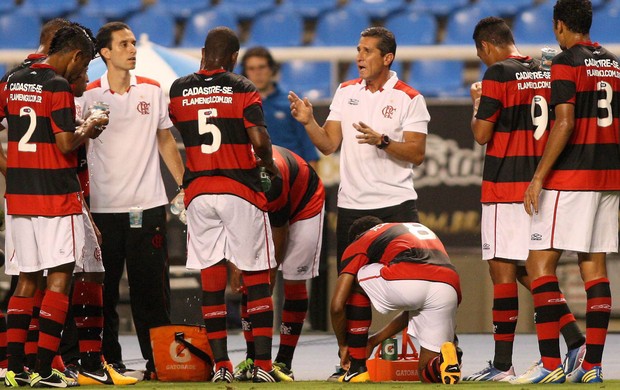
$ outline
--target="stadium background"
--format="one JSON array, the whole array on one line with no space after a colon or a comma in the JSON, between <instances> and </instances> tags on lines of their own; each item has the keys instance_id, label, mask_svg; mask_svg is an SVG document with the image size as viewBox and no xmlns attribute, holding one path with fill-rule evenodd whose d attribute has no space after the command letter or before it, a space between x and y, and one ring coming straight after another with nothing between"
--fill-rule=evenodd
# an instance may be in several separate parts
<instances>
[{"instance_id":1,"label":"stadium background","mask_svg":"<svg viewBox=\"0 0 620 390\"><path fill-rule=\"evenodd\" d=\"M371 25L384 25L395 33L398 45L394 67L400 78L422 92L427 100L431 117L425 163L416 169L416 182L422 221L441 236L461 275L464 299L459 312L459 332L491 332L492 288L486 265L480 259L479 236L479 195L484 149L474 142L470 130L471 105L468 92L470 83L480 79L485 70L476 56L471 34L478 19L492 15L505 17L513 29L517 45L523 54L539 56L542 46L557 47L551 28L553 0L218 0L6 0L0 0L0 74L18 63L37 47L40 24L54 17L65 17L88 26L95 32L107 21L122 20L128 23L138 38L147 33L149 41L198 58L207 30L218 25L227 25L239 33L243 48L255 45L268 46L281 64L280 85L312 99L320 124L327 115L329 101L339 82L356 77L355 50L360 31ZM320 277L312 281L311 311L308 327L315 330L330 330L327 305L335 277L334 241L336 196L338 180L338 155L321 158L320 173L328 189L326 235ZM171 216L169 223L169 244L173 278L173 319L177 322L200 322L199 279L184 269L185 253L184 225ZM591 37L618 55L620 51L620 0L593 0L594 19ZM574 257L566 256L559 269L565 294L577 317L583 318L585 297ZM619 257L614 256L609 263L613 297L620 297ZM524 315L519 323L518 332L534 332L532 316ZM532 312L531 297L521 288L521 309L523 313ZM132 332L130 308L125 304L122 308L125 332ZM610 330L620 330L620 310L615 309ZM175 191L173 181L167 176L170 195Z\"/></svg>"}]
</instances>

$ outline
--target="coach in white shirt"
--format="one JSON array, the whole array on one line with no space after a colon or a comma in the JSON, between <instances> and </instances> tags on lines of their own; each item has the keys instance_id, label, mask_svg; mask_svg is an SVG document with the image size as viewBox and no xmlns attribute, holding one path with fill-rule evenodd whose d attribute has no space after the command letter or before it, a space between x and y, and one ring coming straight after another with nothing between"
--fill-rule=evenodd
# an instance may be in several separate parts
<instances>
[{"instance_id":1,"label":"coach in white shirt","mask_svg":"<svg viewBox=\"0 0 620 390\"><path fill-rule=\"evenodd\" d=\"M292 114L305 128L315 146L327 156L341 148L340 169L341 181L338 196L337 250L339 262L346 246L348 229L352 222L363 216L373 215L387 222L419 222L416 204L417 194L413 186L413 166L423 163L425 154L427 127L430 118L423 95L400 80L390 67L395 58L396 42L393 33L382 27L370 27L362 32L358 46L357 62L360 78L342 83L336 92L330 107L330 113L323 128L316 122L311 105L307 98L301 99L293 92L288 93Z\"/></svg>"},{"instance_id":2,"label":"coach in white shirt","mask_svg":"<svg viewBox=\"0 0 620 390\"><path fill-rule=\"evenodd\" d=\"M132 312L142 354L147 361L145 378L150 379L155 373L149 335L150 327L169 324L170 300L165 206L168 202L162 178L159 159L160 155L177 183L181 186L184 167L174 139L169 129L172 125L168 115L168 108L163 91L156 81L133 75L129 72L136 67L136 38L126 23L112 22L102 26L97 35L97 48L108 69L102 78L91 83L80 101L83 113L95 102L100 101L109 104L110 120L105 136L89 144L88 159L90 173L91 211L104 239L101 248L106 271L104 285L104 330L102 351L108 362L123 367L121 347L118 341L119 318L116 309L119 298L119 283L126 264ZM142 209L141 227L130 226L129 210Z\"/></svg>"}]
</instances>

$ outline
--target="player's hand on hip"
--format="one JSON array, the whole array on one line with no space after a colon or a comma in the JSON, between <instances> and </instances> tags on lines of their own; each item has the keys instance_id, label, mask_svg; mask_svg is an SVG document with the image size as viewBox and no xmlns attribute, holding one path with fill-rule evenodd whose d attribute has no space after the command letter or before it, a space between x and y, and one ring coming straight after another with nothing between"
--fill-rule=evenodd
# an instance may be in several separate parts
<instances>
[{"instance_id":1,"label":"player's hand on hip","mask_svg":"<svg viewBox=\"0 0 620 390\"><path fill-rule=\"evenodd\" d=\"M526 190L524 196L524 206L525 210L530 216L534 214L538 214L539 208L539 200L542 189L542 185L541 180L533 179Z\"/></svg>"},{"instance_id":2,"label":"player's hand on hip","mask_svg":"<svg viewBox=\"0 0 620 390\"><path fill-rule=\"evenodd\" d=\"M312 120L313 116L313 107L306 96L303 100L297 95L293 91L289 91L288 98L290 105L291 115L298 121L302 124L306 125Z\"/></svg>"}]
</instances>

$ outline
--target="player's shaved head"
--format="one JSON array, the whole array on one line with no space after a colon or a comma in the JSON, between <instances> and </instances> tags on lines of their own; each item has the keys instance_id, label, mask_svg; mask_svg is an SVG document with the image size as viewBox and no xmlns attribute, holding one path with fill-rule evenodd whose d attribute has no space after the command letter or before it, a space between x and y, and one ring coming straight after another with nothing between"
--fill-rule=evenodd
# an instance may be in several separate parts
<instances>
[{"instance_id":1,"label":"player's shaved head","mask_svg":"<svg viewBox=\"0 0 620 390\"><path fill-rule=\"evenodd\" d=\"M509 45L514 45L514 37L509 27L503 19L495 17L488 17L479 21L474 29L473 38L477 48L481 48L483 40L484 41L499 47L505 47Z\"/></svg>"},{"instance_id":2,"label":"player's shaved head","mask_svg":"<svg viewBox=\"0 0 620 390\"><path fill-rule=\"evenodd\" d=\"M209 31L205 40L203 51L203 66L210 70L221 67L229 71L233 70L236 60L236 56L240 48L239 39L233 30L227 27L221 26L216 27Z\"/></svg>"},{"instance_id":3,"label":"player's shaved head","mask_svg":"<svg viewBox=\"0 0 620 390\"><path fill-rule=\"evenodd\" d=\"M64 27L68 27L72 24L69 20L62 18L54 18L44 24L41 29L40 34L40 52L47 53L52 40L57 31Z\"/></svg>"}]
</instances>

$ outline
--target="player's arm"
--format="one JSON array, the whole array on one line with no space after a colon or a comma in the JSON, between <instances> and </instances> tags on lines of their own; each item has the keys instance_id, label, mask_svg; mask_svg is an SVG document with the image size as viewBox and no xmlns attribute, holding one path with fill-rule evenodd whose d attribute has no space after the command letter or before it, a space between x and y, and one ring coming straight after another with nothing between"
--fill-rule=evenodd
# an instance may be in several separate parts
<instances>
[{"instance_id":1,"label":"player's arm","mask_svg":"<svg viewBox=\"0 0 620 390\"><path fill-rule=\"evenodd\" d=\"M107 116L100 116L96 118L89 117L84 123L76 128L75 132L67 131L63 131L55 134L56 144L62 153L65 154L70 153L86 142L90 138L95 138L99 136L103 130L104 126L108 124L109 120Z\"/></svg>"},{"instance_id":2,"label":"player's arm","mask_svg":"<svg viewBox=\"0 0 620 390\"><path fill-rule=\"evenodd\" d=\"M328 155L337 151L341 144L343 136L342 133L341 122L337 121L327 121L322 128L314 118L312 105L306 96L302 101L294 92L290 91L288 97L290 103L291 115L303 125L311 141L323 154Z\"/></svg>"},{"instance_id":3,"label":"player's arm","mask_svg":"<svg viewBox=\"0 0 620 390\"><path fill-rule=\"evenodd\" d=\"M272 152L272 144L268 132L264 126L253 126L246 129L251 142L253 146L254 152L259 158L258 164L266 168L267 171L273 176L278 175L279 171L273 159Z\"/></svg>"},{"instance_id":4,"label":"player's arm","mask_svg":"<svg viewBox=\"0 0 620 390\"><path fill-rule=\"evenodd\" d=\"M346 340L346 326L347 322L346 315L346 303L353 289L356 276L348 273L342 273L338 278L331 302L330 310L332 326L338 342L339 347L343 347L347 345Z\"/></svg>"},{"instance_id":5,"label":"player's arm","mask_svg":"<svg viewBox=\"0 0 620 390\"><path fill-rule=\"evenodd\" d=\"M272 234L275 250L275 256L278 266L283 263L288 241L289 226L288 222L282 226L276 227L272 225Z\"/></svg>"},{"instance_id":6,"label":"player's arm","mask_svg":"<svg viewBox=\"0 0 620 390\"><path fill-rule=\"evenodd\" d=\"M474 82L470 88L470 95L472 99L473 107L473 112L471 122L471 127L475 141L481 145L484 145L490 141L493 135L495 125L494 123L476 118L481 100L482 92L482 82Z\"/></svg>"},{"instance_id":7,"label":"player's arm","mask_svg":"<svg viewBox=\"0 0 620 390\"><path fill-rule=\"evenodd\" d=\"M368 338L367 349L367 355L370 356L375 347L388 338L400 332L407 326L409 319L409 311L404 311L395 317L379 331Z\"/></svg>"},{"instance_id":8,"label":"player's arm","mask_svg":"<svg viewBox=\"0 0 620 390\"><path fill-rule=\"evenodd\" d=\"M182 185L184 170L184 165L175 140L170 129L157 129L157 138L158 150L166 166L172 175L178 187Z\"/></svg>"},{"instance_id":9,"label":"player's arm","mask_svg":"<svg viewBox=\"0 0 620 390\"><path fill-rule=\"evenodd\" d=\"M392 140L382 149L387 153L393 157L400 160L409 162L417 166L423 162L425 157L426 139L426 133L411 131L403 131L403 141ZM358 143L378 146L382 144L383 135L374 130L363 122L353 123L353 127L360 133L356 136Z\"/></svg>"},{"instance_id":10,"label":"player's arm","mask_svg":"<svg viewBox=\"0 0 620 390\"><path fill-rule=\"evenodd\" d=\"M7 169L7 158L3 148L1 144L0 145L0 173L2 173L2 175L6 177ZM4 126L0 125L0 131L4 130Z\"/></svg>"},{"instance_id":11,"label":"player's arm","mask_svg":"<svg viewBox=\"0 0 620 390\"><path fill-rule=\"evenodd\" d=\"M575 118L574 105L569 103L564 103L555 106L555 113L556 119L551 131L541 159L538 165L531 182L526 190L524 200L524 206L527 213L531 215L538 212L538 204L543 182L567 144L574 130Z\"/></svg>"}]
</instances>

